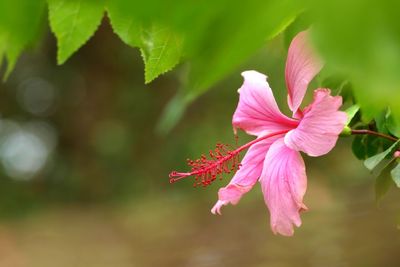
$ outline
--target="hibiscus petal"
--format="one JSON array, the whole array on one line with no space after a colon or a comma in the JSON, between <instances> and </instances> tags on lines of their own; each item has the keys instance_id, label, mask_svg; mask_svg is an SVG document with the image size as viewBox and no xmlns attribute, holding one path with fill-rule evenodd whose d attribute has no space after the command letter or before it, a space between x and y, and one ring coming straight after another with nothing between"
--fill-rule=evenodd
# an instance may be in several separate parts
<instances>
[{"instance_id":1,"label":"hibiscus petal","mask_svg":"<svg viewBox=\"0 0 400 267\"><path fill-rule=\"evenodd\" d=\"M268 150L272 143L278 139L283 137L283 135L278 135L261 141L252 145L249 149L241 162L241 166L227 186L220 189L218 195L219 200L214 206L211 211L214 215L215 213L221 214L220 210L222 206L226 205L230 203L235 205L239 202L240 198L252 188L257 181L261 174L265 157Z\"/></svg>"},{"instance_id":2,"label":"hibiscus petal","mask_svg":"<svg viewBox=\"0 0 400 267\"><path fill-rule=\"evenodd\" d=\"M297 128L287 133L285 137L285 141L286 145L295 150L304 152L311 156L320 156L329 152L335 145L339 135L342 131L346 123L347 117L346 113L338 110L342 104L342 98L339 96L330 96L330 89L318 89L314 91L314 102L304 110L304 116L301 120Z\"/></svg>"},{"instance_id":3,"label":"hibiscus petal","mask_svg":"<svg viewBox=\"0 0 400 267\"><path fill-rule=\"evenodd\" d=\"M321 61L316 57L308 43L308 31L303 31L296 35L296 36L292 41L289 48L285 72L285 76L288 93L288 105L295 115L305 95L308 85L315 76L321 69L323 65Z\"/></svg>"},{"instance_id":4,"label":"hibiscus petal","mask_svg":"<svg viewBox=\"0 0 400 267\"><path fill-rule=\"evenodd\" d=\"M307 180L304 162L299 152L292 150L284 144L283 137L272 144L265 158L263 171L261 175L260 181L265 202L269 209L271 218L270 222L272 231L276 234L278 233L287 236L291 236L294 232L293 225L299 227L301 224L300 212L307 209L303 202L303 197L306 191L307 185Z\"/></svg>"},{"instance_id":5,"label":"hibiscus petal","mask_svg":"<svg viewBox=\"0 0 400 267\"><path fill-rule=\"evenodd\" d=\"M272 92L266 80L267 76L255 71L246 71L241 74L244 78L244 82L242 86L239 90L240 96L238 105L233 117L232 123L235 128L240 128L244 130L249 134L254 135L260 135L279 131L292 129L297 125L297 121L289 118L282 114L277 105Z\"/></svg>"}]
</instances>

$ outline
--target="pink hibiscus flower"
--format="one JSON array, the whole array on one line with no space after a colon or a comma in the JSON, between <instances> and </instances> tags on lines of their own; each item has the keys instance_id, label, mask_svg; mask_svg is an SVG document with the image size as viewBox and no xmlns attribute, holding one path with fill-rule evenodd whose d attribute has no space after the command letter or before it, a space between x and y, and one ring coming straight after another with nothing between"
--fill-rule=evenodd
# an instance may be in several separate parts
<instances>
[{"instance_id":1,"label":"pink hibiscus flower","mask_svg":"<svg viewBox=\"0 0 400 267\"><path fill-rule=\"evenodd\" d=\"M258 136L255 140L232 151L221 145L217 145L217 150L210 152L211 160L204 156L196 161L188 161L193 171L185 173L172 172L170 176L172 182L194 174L198 183L205 185L211 183L219 174L239 168L237 172L227 186L220 189L218 195L218 200L210 212L214 214L221 214L221 207L228 204L237 204L242 196L246 193L259 181L261 185L265 202L270 212L272 232L288 236L294 235L294 226L301 226L300 212L307 209L303 201L307 186L307 180L304 163L300 151L314 157L324 155L332 149L345 125L347 117L345 113L338 110L342 104L342 98L338 96L330 96L330 89L315 89L313 102L303 110L299 109L309 83L322 68L322 64L313 53L307 42L307 32L301 32L295 37L290 45L286 65L285 75L288 92L288 104L293 114L293 118L286 117L279 109L267 81L267 76L255 71L243 71L244 82L239 90L240 96L238 105L233 117L233 126L244 130L248 134ZM237 156L243 149L249 149L238 167Z\"/></svg>"}]
</instances>

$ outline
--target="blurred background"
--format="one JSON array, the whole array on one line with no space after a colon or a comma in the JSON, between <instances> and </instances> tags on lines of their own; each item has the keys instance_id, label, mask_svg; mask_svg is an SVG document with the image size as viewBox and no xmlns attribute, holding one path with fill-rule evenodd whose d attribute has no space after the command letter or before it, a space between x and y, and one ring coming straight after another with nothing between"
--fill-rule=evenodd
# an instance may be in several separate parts
<instances>
[{"instance_id":1,"label":"blurred background","mask_svg":"<svg viewBox=\"0 0 400 267\"><path fill-rule=\"evenodd\" d=\"M269 215L258 186L244 197L239 205L226 207L222 216L211 216L210 210L217 198L218 189L228 183L230 176L205 188L193 188L191 179L170 185L167 174L174 169L185 170L185 158L194 158L214 147L217 142L235 144L230 120L238 100L237 89L242 83L240 71L254 69L266 73L282 110L287 112L284 70L286 50L284 36L278 36L226 79L191 104L181 122L167 135L157 135L156 126L164 107L179 87L179 78L186 66L182 66L145 86L143 76L143 65L139 51L128 47L114 34L106 18L95 36L64 65L56 67L56 40L49 30L45 31L43 40L34 51L23 55L7 82L0 85L0 266L97 266L187 266L194 267L217 266L269 266L273 267L302 266L400 266L399 235L400 220L399 193L393 189L379 203L375 203L374 178L351 153L351 140L342 140L329 155L319 158L306 158L309 185L305 200L310 210L302 215L303 224L291 239L273 235L269 227ZM240 133L239 144L250 139L245 135Z\"/></svg>"}]
</instances>

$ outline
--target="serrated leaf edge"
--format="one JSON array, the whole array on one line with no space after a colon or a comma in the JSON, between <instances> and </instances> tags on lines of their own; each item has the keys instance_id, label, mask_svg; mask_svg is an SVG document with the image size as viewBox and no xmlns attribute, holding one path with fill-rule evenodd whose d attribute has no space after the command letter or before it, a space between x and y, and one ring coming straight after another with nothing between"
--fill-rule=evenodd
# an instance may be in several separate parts
<instances>
[{"instance_id":1,"label":"serrated leaf edge","mask_svg":"<svg viewBox=\"0 0 400 267\"><path fill-rule=\"evenodd\" d=\"M167 68L163 69L162 71L156 72L156 75L154 75L151 77L149 77L149 73L148 60L145 59L145 56L144 51L141 50L143 59L145 60L145 84L149 84L151 82L155 79L169 71L173 69L179 64L181 59L181 55L179 56L178 60ZM165 41L165 43L163 47L163 54L168 42L171 38L175 40L176 43L178 41L175 39L179 37L175 36L174 37L175 33L169 32L167 41ZM158 63L162 57L162 55L160 55L157 60L158 60ZM182 49L179 49L179 53L181 54L182 51ZM177 44L177 47L182 46ZM154 70L157 67L153 67Z\"/></svg>"}]
</instances>

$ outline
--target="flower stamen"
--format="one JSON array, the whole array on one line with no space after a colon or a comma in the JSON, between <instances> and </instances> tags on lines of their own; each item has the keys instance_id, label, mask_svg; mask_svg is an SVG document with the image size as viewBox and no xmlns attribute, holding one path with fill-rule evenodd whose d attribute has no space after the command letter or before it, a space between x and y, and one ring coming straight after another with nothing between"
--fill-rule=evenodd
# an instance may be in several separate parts
<instances>
[{"instance_id":1,"label":"flower stamen","mask_svg":"<svg viewBox=\"0 0 400 267\"><path fill-rule=\"evenodd\" d=\"M193 185L195 187L201 185L205 187L209 185L218 178L222 179L224 173L229 174L232 172L236 172L240 167L240 160L239 156L240 152L248 148L252 145L258 142L274 136L287 133L289 130L285 130L266 135L258 138L234 150L231 149L229 145L217 143L215 150L209 150L209 157L207 157L203 154L199 159L194 160L188 159L187 163L191 168L191 172L180 172L174 171L169 174L170 183L174 183L184 178L191 176L195 176L195 181Z\"/></svg>"},{"instance_id":2,"label":"flower stamen","mask_svg":"<svg viewBox=\"0 0 400 267\"><path fill-rule=\"evenodd\" d=\"M205 187L209 185L218 178L221 179L224 173L228 174L235 171L240 167L239 158L239 151L234 150L234 151L231 150L229 145L223 144L218 143L215 149L209 151L209 157L207 157L203 154L199 159L194 160L188 159L187 163L191 168L191 172L182 173L174 171L169 174L171 184L177 181L186 177L194 175L195 179L194 187L201 185Z\"/></svg>"}]
</instances>

